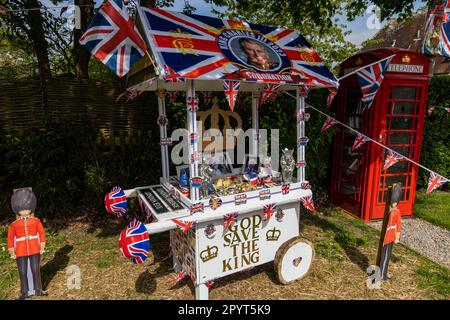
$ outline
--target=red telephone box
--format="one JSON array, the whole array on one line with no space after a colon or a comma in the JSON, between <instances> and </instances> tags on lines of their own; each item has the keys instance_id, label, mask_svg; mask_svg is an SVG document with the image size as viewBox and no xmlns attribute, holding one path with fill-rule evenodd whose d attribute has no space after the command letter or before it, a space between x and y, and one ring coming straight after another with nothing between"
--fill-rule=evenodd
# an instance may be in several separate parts
<instances>
[{"instance_id":1,"label":"red telephone box","mask_svg":"<svg viewBox=\"0 0 450 320\"><path fill-rule=\"evenodd\" d=\"M430 58L416 52L395 48L384 48L365 52L352 56L342 63L340 77L354 70L394 54L381 86L370 109L363 112L360 104L361 92L356 75L352 75L342 80L337 97L337 119L399 153L417 162L419 161L427 98ZM353 152L351 151L356 135L349 130L342 127L335 137L334 148L331 194L331 201L337 206L365 221L383 218L387 188L394 183L401 182L403 187L403 200L398 204L403 216L413 216L418 167L407 161L403 160L383 171L386 150L372 142L366 143Z\"/></svg>"}]
</instances>

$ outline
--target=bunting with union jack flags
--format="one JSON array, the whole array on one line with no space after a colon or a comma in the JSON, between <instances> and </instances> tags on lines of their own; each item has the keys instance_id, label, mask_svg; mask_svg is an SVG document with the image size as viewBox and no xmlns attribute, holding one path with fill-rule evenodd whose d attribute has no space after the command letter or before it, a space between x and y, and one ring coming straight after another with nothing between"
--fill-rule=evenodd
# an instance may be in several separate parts
<instances>
[{"instance_id":1,"label":"bunting with union jack flags","mask_svg":"<svg viewBox=\"0 0 450 320\"><path fill-rule=\"evenodd\" d=\"M227 100L231 110L234 111L236 101L239 89L240 83L239 81L229 81L225 80L227 81L223 81L224 91L225 96Z\"/></svg>"},{"instance_id":2,"label":"bunting with union jack flags","mask_svg":"<svg viewBox=\"0 0 450 320\"><path fill-rule=\"evenodd\" d=\"M354 143L352 147L352 152L359 148L361 146L365 143L371 140L367 138L367 137L361 134L357 134L357 138L356 136Z\"/></svg>"},{"instance_id":3,"label":"bunting with union jack flags","mask_svg":"<svg viewBox=\"0 0 450 320\"><path fill-rule=\"evenodd\" d=\"M434 172L431 172L429 178L427 190L427 193L430 193L436 189L449 181L449 180L439 175Z\"/></svg>"},{"instance_id":4,"label":"bunting with union jack flags","mask_svg":"<svg viewBox=\"0 0 450 320\"><path fill-rule=\"evenodd\" d=\"M385 161L384 165L383 170L386 170L404 158L403 156L391 150L387 150L386 158Z\"/></svg>"},{"instance_id":5,"label":"bunting with union jack flags","mask_svg":"<svg viewBox=\"0 0 450 320\"><path fill-rule=\"evenodd\" d=\"M127 8L121 0L107 0L102 6L94 17L91 23L86 31L79 40L80 44L84 45L89 52L109 68L120 77L124 76L137 61L144 56L147 50L146 44L138 31L133 19L129 16Z\"/></svg>"},{"instance_id":6,"label":"bunting with union jack flags","mask_svg":"<svg viewBox=\"0 0 450 320\"><path fill-rule=\"evenodd\" d=\"M356 71L357 78L361 88L362 94L361 102L363 106L363 110L369 108L372 104L375 98L377 92L384 78L384 75L388 67L390 62L395 55L392 55L377 62L369 65Z\"/></svg>"},{"instance_id":7,"label":"bunting with union jack flags","mask_svg":"<svg viewBox=\"0 0 450 320\"><path fill-rule=\"evenodd\" d=\"M320 131L322 132L320 133L322 133L327 130L331 127L338 123L340 123L334 119L330 117L328 117L326 121L324 123Z\"/></svg>"},{"instance_id":8,"label":"bunting with union jack flags","mask_svg":"<svg viewBox=\"0 0 450 320\"><path fill-rule=\"evenodd\" d=\"M305 84L320 87L337 87L338 81L325 65L317 53L300 33L294 30L278 27L266 26L231 20L164 10L157 8L138 7L139 19L155 60L157 70L163 78L168 72L166 66L172 69L171 73L187 79L214 80L233 80L272 83L282 83Z\"/></svg>"}]
</instances>

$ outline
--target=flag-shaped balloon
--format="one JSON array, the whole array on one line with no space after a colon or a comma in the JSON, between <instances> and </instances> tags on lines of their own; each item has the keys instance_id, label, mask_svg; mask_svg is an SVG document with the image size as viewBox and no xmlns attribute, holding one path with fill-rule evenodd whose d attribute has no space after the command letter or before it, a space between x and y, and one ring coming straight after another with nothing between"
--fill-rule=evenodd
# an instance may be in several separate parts
<instances>
[{"instance_id":1,"label":"flag-shaped balloon","mask_svg":"<svg viewBox=\"0 0 450 320\"><path fill-rule=\"evenodd\" d=\"M260 101L259 102L259 106L261 106L267 102L276 92L280 86L280 84L269 84L271 83L267 84L266 83L265 87L261 93Z\"/></svg>"},{"instance_id":2,"label":"flag-shaped balloon","mask_svg":"<svg viewBox=\"0 0 450 320\"><path fill-rule=\"evenodd\" d=\"M362 145L367 142L371 140L361 134L357 134L357 138L356 136L354 143L352 147L352 152L354 151Z\"/></svg>"},{"instance_id":3,"label":"flag-shaped balloon","mask_svg":"<svg viewBox=\"0 0 450 320\"><path fill-rule=\"evenodd\" d=\"M312 196L308 196L306 197L301 198L301 201L302 203L305 208L313 213L317 212L314 206L314 202L312 198Z\"/></svg>"},{"instance_id":4,"label":"flag-shaped balloon","mask_svg":"<svg viewBox=\"0 0 450 320\"><path fill-rule=\"evenodd\" d=\"M234 111L236 101L239 89L240 83L239 81L224 80L223 82L224 88L224 93L229 105L231 110Z\"/></svg>"},{"instance_id":5,"label":"flag-shaped balloon","mask_svg":"<svg viewBox=\"0 0 450 320\"><path fill-rule=\"evenodd\" d=\"M389 168L393 165L400 161L400 160L404 158L403 156L391 150L388 150L386 156L385 162L384 165L383 170L387 170Z\"/></svg>"},{"instance_id":6,"label":"flag-shaped balloon","mask_svg":"<svg viewBox=\"0 0 450 320\"><path fill-rule=\"evenodd\" d=\"M361 101L363 105L363 109L370 108L375 98L377 92L384 78L384 75L388 67L390 62L394 56L393 55L361 69L356 72L359 84L360 84L362 95Z\"/></svg>"},{"instance_id":7,"label":"flag-shaped balloon","mask_svg":"<svg viewBox=\"0 0 450 320\"><path fill-rule=\"evenodd\" d=\"M338 121L337 121L332 118L328 117L328 118L323 125L321 129L321 131L322 133L331 127L338 123Z\"/></svg>"},{"instance_id":8,"label":"flag-shaped balloon","mask_svg":"<svg viewBox=\"0 0 450 320\"><path fill-rule=\"evenodd\" d=\"M150 244L148 232L145 225L136 219L132 220L128 226L121 232L119 240L119 247L124 256L130 259L135 264L140 264L147 259L150 248Z\"/></svg>"},{"instance_id":9,"label":"flag-shaped balloon","mask_svg":"<svg viewBox=\"0 0 450 320\"><path fill-rule=\"evenodd\" d=\"M92 20L88 28L79 41L94 56L114 72L120 77L124 76L137 61L145 55L147 47L137 28L134 23L133 19L129 16L127 7L122 0L108 0L102 6Z\"/></svg>"},{"instance_id":10,"label":"flag-shaped balloon","mask_svg":"<svg viewBox=\"0 0 450 320\"><path fill-rule=\"evenodd\" d=\"M118 186L114 186L109 193L106 194L104 201L105 207L107 211L108 212L113 214L120 218L121 217L126 213L127 209L127 200L124 192L122 188Z\"/></svg>"},{"instance_id":11,"label":"flag-shaped balloon","mask_svg":"<svg viewBox=\"0 0 450 320\"><path fill-rule=\"evenodd\" d=\"M445 178L433 172L431 172L429 178L427 190L427 193L430 193L447 182L450 181Z\"/></svg>"}]
</instances>

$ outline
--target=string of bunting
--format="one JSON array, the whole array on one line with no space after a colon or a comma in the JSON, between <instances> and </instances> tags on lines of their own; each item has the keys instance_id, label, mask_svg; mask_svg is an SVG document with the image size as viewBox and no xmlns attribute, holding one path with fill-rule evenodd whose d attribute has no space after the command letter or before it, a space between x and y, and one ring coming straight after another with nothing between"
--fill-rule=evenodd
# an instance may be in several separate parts
<instances>
[{"instance_id":1,"label":"string of bunting","mask_svg":"<svg viewBox=\"0 0 450 320\"><path fill-rule=\"evenodd\" d=\"M393 165L401 160L406 160L429 172L430 174L428 182L427 193L430 193L439 187L446 183L450 181L449 179L437 173L415 161L405 156L398 153L392 149L373 139L367 136L345 124L316 108L306 103L306 107L311 109L327 117L324 127L326 123L333 122L333 123L330 127L335 124L339 124L349 130L353 132L357 135L355 142L353 146L353 150L359 147L366 142L370 141L378 145L386 150L386 157L384 167L386 169ZM287 95L295 99L297 99L293 95L285 91L282 92Z\"/></svg>"}]
</instances>

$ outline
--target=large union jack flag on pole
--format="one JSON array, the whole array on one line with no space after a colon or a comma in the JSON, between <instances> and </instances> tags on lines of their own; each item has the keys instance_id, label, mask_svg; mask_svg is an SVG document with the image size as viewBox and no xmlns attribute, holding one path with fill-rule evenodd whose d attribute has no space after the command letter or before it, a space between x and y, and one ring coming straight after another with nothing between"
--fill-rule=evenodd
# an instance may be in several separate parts
<instances>
[{"instance_id":1,"label":"large union jack flag on pole","mask_svg":"<svg viewBox=\"0 0 450 320\"><path fill-rule=\"evenodd\" d=\"M285 28L259 25L225 19L168 11L156 8L139 7L139 15L145 35L155 59L157 72L163 77L167 74L164 66L168 66L181 77L188 79L213 80L232 80L277 83L299 83L322 87L334 88L338 86L337 80L334 76L326 67L316 52L298 31Z\"/></svg>"},{"instance_id":2,"label":"large union jack flag on pole","mask_svg":"<svg viewBox=\"0 0 450 320\"><path fill-rule=\"evenodd\" d=\"M377 62L361 69L356 72L359 83L361 88L362 94L361 100L363 105L363 109L370 108L373 102L377 92L384 78L384 75L387 69L390 62L395 55L392 55Z\"/></svg>"},{"instance_id":3,"label":"large union jack flag on pole","mask_svg":"<svg viewBox=\"0 0 450 320\"><path fill-rule=\"evenodd\" d=\"M80 38L79 42L87 48L91 54L107 66L120 77L124 76L137 61L145 55L147 49L144 41L137 29L132 18L128 14L127 7L123 4L122 0L107 0L103 5L93 19L84 35Z\"/></svg>"},{"instance_id":4,"label":"large union jack flag on pole","mask_svg":"<svg viewBox=\"0 0 450 320\"><path fill-rule=\"evenodd\" d=\"M422 46L422 53L429 55L439 55L450 58L450 0L445 1L438 1L433 9L428 10L428 16L425 28L425 34Z\"/></svg>"}]
</instances>

